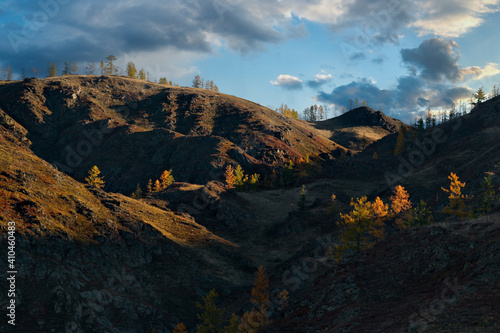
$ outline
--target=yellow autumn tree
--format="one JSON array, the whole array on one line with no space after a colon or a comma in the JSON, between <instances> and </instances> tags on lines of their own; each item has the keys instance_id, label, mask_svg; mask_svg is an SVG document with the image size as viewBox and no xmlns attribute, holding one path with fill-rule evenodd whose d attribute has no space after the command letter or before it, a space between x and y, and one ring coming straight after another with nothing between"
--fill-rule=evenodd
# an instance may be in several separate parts
<instances>
[{"instance_id":1,"label":"yellow autumn tree","mask_svg":"<svg viewBox=\"0 0 500 333\"><path fill-rule=\"evenodd\" d=\"M236 178L234 173L234 169L231 164L226 167L225 176L226 187L229 189L233 189L235 188L235 184Z\"/></svg>"},{"instance_id":2,"label":"yellow autumn tree","mask_svg":"<svg viewBox=\"0 0 500 333\"><path fill-rule=\"evenodd\" d=\"M254 286L252 290L250 300L254 307L249 311L245 312L242 318L238 329L243 332L258 332L260 328L264 327L268 324L269 320L268 312L270 307L269 280L266 270L263 266L259 266L255 277Z\"/></svg>"},{"instance_id":3,"label":"yellow autumn tree","mask_svg":"<svg viewBox=\"0 0 500 333\"><path fill-rule=\"evenodd\" d=\"M391 217L394 218L394 223L396 227L400 230L407 228L409 225L409 212L412 207L412 203L409 199L410 196L403 186L399 185L394 188L393 195L389 199L391 202Z\"/></svg>"},{"instance_id":4,"label":"yellow autumn tree","mask_svg":"<svg viewBox=\"0 0 500 333\"><path fill-rule=\"evenodd\" d=\"M162 187L161 188L161 184L159 180L156 180L154 184L153 190L154 192L158 192L161 191Z\"/></svg>"},{"instance_id":5,"label":"yellow autumn tree","mask_svg":"<svg viewBox=\"0 0 500 333\"><path fill-rule=\"evenodd\" d=\"M102 177L99 176L101 172L98 167L94 165L89 171L88 173L88 177L85 178L87 184L93 187L100 189L104 186L105 183Z\"/></svg>"},{"instance_id":6,"label":"yellow autumn tree","mask_svg":"<svg viewBox=\"0 0 500 333\"><path fill-rule=\"evenodd\" d=\"M248 175L245 175L244 171L241 166L242 165L238 165L234 171L235 179L234 185L238 188L240 188L244 186L244 185L248 180Z\"/></svg>"},{"instance_id":7,"label":"yellow autumn tree","mask_svg":"<svg viewBox=\"0 0 500 333\"><path fill-rule=\"evenodd\" d=\"M160 177L159 182L160 180L160 184L161 190L164 190L174 182L174 178L172 174L172 169L168 170L170 171L165 170Z\"/></svg>"},{"instance_id":8,"label":"yellow autumn tree","mask_svg":"<svg viewBox=\"0 0 500 333\"><path fill-rule=\"evenodd\" d=\"M349 214L340 214L341 220L337 224L343 229L340 235L340 244L336 244L334 248L330 248L329 254L337 261L341 259L345 251L352 250L358 252L373 245L375 241L384 237L384 221L387 215L388 210L388 206L384 204L378 196L373 204L367 200L366 196L355 200L351 199L350 205L354 208Z\"/></svg>"},{"instance_id":9,"label":"yellow autumn tree","mask_svg":"<svg viewBox=\"0 0 500 333\"><path fill-rule=\"evenodd\" d=\"M177 328L174 328L172 332L175 333L187 333L187 330L184 324L182 323L178 323L176 327Z\"/></svg>"},{"instance_id":10,"label":"yellow autumn tree","mask_svg":"<svg viewBox=\"0 0 500 333\"><path fill-rule=\"evenodd\" d=\"M445 207L442 211L444 213L451 216L454 216L455 219L462 218L470 214L469 213L466 206L465 201L472 198L461 193L462 188L465 187L465 182L461 182L458 176L454 173L452 171L448 177L450 181L450 185L449 189L441 188L444 192L449 193L449 205Z\"/></svg>"}]
</instances>

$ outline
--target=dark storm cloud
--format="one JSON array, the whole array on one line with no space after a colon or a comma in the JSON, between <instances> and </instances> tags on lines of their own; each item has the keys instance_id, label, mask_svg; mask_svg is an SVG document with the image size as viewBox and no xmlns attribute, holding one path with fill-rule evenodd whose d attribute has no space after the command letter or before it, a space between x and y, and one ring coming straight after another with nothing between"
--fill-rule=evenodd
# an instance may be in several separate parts
<instances>
[{"instance_id":1,"label":"dark storm cloud","mask_svg":"<svg viewBox=\"0 0 500 333\"><path fill-rule=\"evenodd\" d=\"M458 46L454 41L437 38L434 38L423 41L417 48L411 49L401 49L402 60L414 74L418 74L424 79L436 82L447 80L451 82L456 82L462 79L461 71L458 62L460 56L457 52Z\"/></svg>"},{"instance_id":2,"label":"dark storm cloud","mask_svg":"<svg viewBox=\"0 0 500 333\"><path fill-rule=\"evenodd\" d=\"M109 54L121 55L137 52L154 52L168 48L176 50L200 53L210 53L215 39L223 41L231 48L242 53L264 49L266 43L276 43L286 38L286 34L279 32L270 24L262 24L262 19L256 17L243 6L229 8L222 12L213 1L193 0L157 1L141 2L137 1L119 2L106 0L97 2L66 1L50 0L8 2L9 10L16 14L12 21L4 26L3 42L0 43L1 61L16 68L33 65L32 59L37 59L36 63L46 66L50 60L59 63L71 59L100 60ZM297 33L304 28L299 27Z\"/></svg>"},{"instance_id":3,"label":"dark storm cloud","mask_svg":"<svg viewBox=\"0 0 500 333\"><path fill-rule=\"evenodd\" d=\"M377 108L382 107L387 108L391 106L392 96L392 92L389 90L380 89L372 82L366 79L362 79L358 81L354 81L349 84L336 87L331 93L322 92L316 97L319 102L334 104L343 106L347 105L350 99L366 100L369 106Z\"/></svg>"}]
</instances>

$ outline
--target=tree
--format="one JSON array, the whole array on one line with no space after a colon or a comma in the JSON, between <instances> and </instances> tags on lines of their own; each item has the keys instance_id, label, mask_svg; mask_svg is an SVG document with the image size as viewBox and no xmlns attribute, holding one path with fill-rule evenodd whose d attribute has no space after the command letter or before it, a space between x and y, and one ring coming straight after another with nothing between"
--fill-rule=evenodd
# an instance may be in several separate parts
<instances>
[{"instance_id":1,"label":"tree","mask_svg":"<svg viewBox=\"0 0 500 333\"><path fill-rule=\"evenodd\" d=\"M494 85L492 91L492 97L496 97L500 95L500 88L496 85Z\"/></svg>"},{"instance_id":2,"label":"tree","mask_svg":"<svg viewBox=\"0 0 500 333\"><path fill-rule=\"evenodd\" d=\"M432 116L431 109L430 106L426 114L425 125L426 129L430 129L432 126Z\"/></svg>"},{"instance_id":3,"label":"tree","mask_svg":"<svg viewBox=\"0 0 500 333\"><path fill-rule=\"evenodd\" d=\"M87 75L94 75L97 69L96 64L93 62L89 62L86 64L85 71Z\"/></svg>"},{"instance_id":4,"label":"tree","mask_svg":"<svg viewBox=\"0 0 500 333\"><path fill-rule=\"evenodd\" d=\"M260 175L256 173L251 175L250 180L249 182L252 190L256 190L258 186L258 181L260 177Z\"/></svg>"},{"instance_id":5,"label":"tree","mask_svg":"<svg viewBox=\"0 0 500 333\"><path fill-rule=\"evenodd\" d=\"M478 104L482 103L482 101L486 99L486 95L482 87L478 89L478 91L472 96L476 99L476 103L475 101L474 105L478 105Z\"/></svg>"},{"instance_id":6,"label":"tree","mask_svg":"<svg viewBox=\"0 0 500 333\"><path fill-rule=\"evenodd\" d=\"M200 76L198 75L197 74L193 80L192 87L195 88L202 88L203 86L203 84Z\"/></svg>"},{"instance_id":7,"label":"tree","mask_svg":"<svg viewBox=\"0 0 500 333\"><path fill-rule=\"evenodd\" d=\"M64 64L62 72L62 76L65 76L70 74L71 72L71 67L70 63L69 63L65 61Z\"/></svg>"},{"instance_id":8,"label":"tree","mask_svg":"<svg viewBox=\"0 0 500 333\"><path fill-rule=\"evenodd\" d=\"M203 296L203 304L199 302L196 303L196 307L200 309L201 313L197 314L197 318L201 320L201 324L197 326L197 333L223 333L222 327L225 321L223 317L225 310L217 307L215 304L214 299L218 297L218 295L214 288L212 289L207 296Z\"/></svg>"},{"instance_id":9,"label":"tree","mask_svg":"<svg viewBox=\"0 0 500 333\"><path fill-rule=\"evenodd\" d=\"M79 70L78 66L76 62L73 62L72 66L71 67L71 73L76 74L77 74L78 70Z\"/></svg>"},{"instance_id":10,"label":"tree","mask_svg":"<svg viewBox=\"0 0 500 333\"><path fill-rule=\"evenodd\" d=\"M372 157L373 160L377 160L378 159L378 155L376 151L375 151L372 156Z\"/></svg>"},{"instance_id":11,"label":"tree","mask_svg":"<svg viewBox=\"0 0 500 333\"><path fill-rule=\"evenodd\" d=\"M431 224L433 221L433 217L431 213L430 208L428 208L426 202L422 200L420 200L419 204L415 207L409 210L408 226L412 227L415 226L421 226Z\"/></svg>"},{"instance_id":12,"label":"tree","mask_svg":"<svg viewBox=\"0 0 500 333\"><path fill-rule=\"evenodd\" d=\"M150 178L147 185L147 193L148 195L152 193L153 189L153 186L152 181Z\"/></svg>"},{"instance_id":13,"label":"tree","mask_svg":"<svg viewBox=\"0 0 500 333\"><path fill-rule=\"evenodd\" d=\"M491 212L493 206L496 200L496 196L494 186L492 185L491 174L487 173L481 185L482 189L483 188L481 201L479 205L479 212L483 214L487 214Z\"/></svg>"},{"instance_id":14,"label":"tree","mask_svg":"<svg viewBox=\"0 0 500 333\"><path fill-rule=\"evenodd\" d=\"M141 199L143 194L143 192L139 184L137 184L136 190L132 193L131 197L134 199Z\"/></svg>"},{"instance_id":15,"label":"tree","mask_svg":"<svg viewBox=\"0 0 500 333\"><path fill-rule=\"evenodd\" d=\"M141 67L141 69L138 74L138 78L141 80L146 80L146 75L143 69Z\"/></svg>"},{"instance_id":16,"label":"tree","mask_svg":"<svg viewBox=\"0 0 500 333\"><path fill-rule=\"evenodd\" d=\"M459 181L459 178L455 173L451 172L448 178L451 181L449 189L441 187L444 192L449 193L449 205L443 208L442 212L448 215L453 215L455 219L461 218L466 216L469 214L466 210L465 200L471 199L471 197L463 195L460 190L465 186L465 182Z\"/></svg>"},{"instance_id":17,"label":"tree","mask_svg":"<svg viewBox=\"0 0 500 333\"><path fill-rule=\"evenodd\" d=\"M411 201L409 199L410 196L403 186L399 185L394 188L393 195L389 199L391 202L391 214L395 221L395 226L401 230L409 226L407 220L408 219L407 212L411 209L412 205Z\"/></svg>"},{"instance_id":18,"label":"tree","mask_svg":"<svg viewBox=\"0 0 500 333\"><path fill-rule=\"evenodd\" d=\"M94 165L89 171L88 173L88 177L85 178L87 184L93 187L100 189L104 186L104 182L103 178L99 176L101 172L98 167Z\"/></svg>"},{"instance_id":19,"label":"tree","mask_svg":"<svg viewBox=\"0 0 500 333\"><path fill-rule=\"evenodd\" d=\"M135 65L133 62L128 62L127 65L126 69L127 73L127 76L131 78L136 78L137 72Z\"/></svg>"},{"instance_id":20,"label":"tree","mask_svg":"<svg viewBox=\"0 0 500 333\"><path fill-rule=\"evenodd\" d=\"M244 313L239 328L243 332L256 332L268 324L269 320L268 312L270 307L269 281L266 270L263 266L259 266L255 276L254 286L251 292L250 300L253 306L251 310Z\"/></svg>"},{"instance_id":21,"label":"tree","mask_svg":"<svg viewBox=\"0 0 500 333\"><path fill-rule=\"evenodd\" d=\"M160 177L161 190L164 190L174 182L174 178L172 174L172 169L171 169L168 171L165 170Z\"/></svg>"},{"instance_id":22,"label":"tree","mask_svg":"<svg viewBox=\"0 0 500 333\"><path fill-rule=\"evenodd\" d=\"M307 191L304 184L302 187L300 193L300 198L298 206L300 211L304 211L306 207L306 197Z\"/></svg>"},{"instance_id":23,"label":"tree","mask_svg":"<svg viewBox=\"0 0 500 333\"><path fill-rule=\"evenodd\" d=\"M238 165L234 171L235 179L234 185L238 188L240 188L244 186L244 184L248 181L248 177L249 176L245 175L244 171L241 166L242 165Z\"/></svg>"},{"instance_id":24,"label":"tree","mask_svg":"<svg viewBox=\"0 0 500 333\"><path fill-rule=\"evenodd\" d=\"M341 259L345 251L350 250L359 252L373 245L374 241L383 238L384 232L384 221L387 215L388 206L383 204L382 200L377 197L374 204L370 203L366 196L355 200L351 199L350 205L354 208L349 214L340 214L341 220L337 223L342 229L340 236L340 244L336 244L335 248L331 248L329 252L333 257L337 261Z\"/></svg>"},{"instance_id":25,"label":"tree","mask_svg":"<svg viewBox=\"0 0 500 333\"><path fill-rule=\"evenodd\" d=\"M398 156L402 154L404 150L405 144L404 129L402 126L399 130L396 146L394 153L395 156Z\"/></svg>"},{"instance_id":26,"label":"tree","mask_svg":"<svg viewBox=\"0 0 500 333\"><path fill-rule=\"evenodd\" d=\"M158 192L162 190L162 188L161 184L159 180L156 180L154 184L153 190L154 192Z\"/></svg>"},{"instance_id":27,"label":"tree","mask_svg":"<svg viewBox=\"0 0 500 333\"><path fill-rule=\"evenodd\" d=\"M182 323L178 323L176 327L176 328L173 329L172 333L187 333L187 330L184 324Z\"/></svg>"},{"instance_id":28,"label":"tree","mask_svg":"<svg viewBox=\"0 0 500 333\"><path fill-rule=\"evenodd\" d=\"M114 61L118 60L117 59L114 55L110 55L105 58L106 60L106 70L108 75L118 74L118 68L114 65Z\"/></svg>"},{"instance_id":29,"label":"tree","mask_svg":"<svg viewBox=\"0 0 500 333\"><path fill-rule=\"evenodd\" d=\"M55 63L54 62L50 62L47 70L48 72L48 77L53 77L57 76L57 68Z\"/></svg>"},{"instance_id":30,"label":"tree","mask_svg":"<svg viewBox=\"0 0 500 333\"><path fill-rule=\"evenodd\" d=\"M7 81L11 81L13 76L10 64L7 68L6 73L6 79Z\"/></svg>"},{"instance_id":31,"label":"tree","mask_svg":"<svg viewBox=\"0 0 500 333\"><path fill-rule=\"evenodd\" d=\"M226 167L225 176L226 188L229 189L233 189L235 188L235 184L236 178L234 173L234 169L231 164Z\"/></svg>"},{"instance_id":32,"label":"tree","mask_svg":"<svg viewBox=\"0 0 500 333\"><path fill-rule=\"evenodd\" d=\"M100 66L100 71L101 75L105 75L109 74L107 72L107 70L104 64L104 61L101 61Z\"/></svg>"}]
</instances>

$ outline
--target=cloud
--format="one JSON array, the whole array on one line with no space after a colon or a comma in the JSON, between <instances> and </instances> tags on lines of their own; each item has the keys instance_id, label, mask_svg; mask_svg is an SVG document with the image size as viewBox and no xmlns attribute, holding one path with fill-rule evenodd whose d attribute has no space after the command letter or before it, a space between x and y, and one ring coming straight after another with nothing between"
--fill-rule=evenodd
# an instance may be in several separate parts
<instances>
[{"instance_id":1,"label":"cloud","mask_svg":"<svg viewBox=\"0 0 500 333\"><path fill-rule=\"evenodd\" d=\"M333 76L330 74L317 74L314 80L311 80L307 81L307 86L308 86L313 89L318 88L325 84L329 82L333 79Z\"/></svg>"},{"instance_id":2,"label":"cloud","mask_svg":"<svg viewBox=\"0 0 500 333\"><path fill-rule=\"evenodd\" d=\"M417 8L416 13L420 13L411 25L416 29L420 36L427 35L435 35L449 38L461 36L473 28L477 27L483 23L483 17L487 14L496 12L500 10L499 6L500 0L470 0L466 1L456 0L445 0L437 1L426 0L424 1L416 2Z\"/></svg>"},{"instance_id":3,"label":"cloud","mask_svg":"<svg viewBox=\"0 0 500 333\"><path fill-rule=\"evenodd\" d=\"M303 81L300 79L296 77L290 75L282 74L283 75L279 75L276 81L270 81L271 84L282 87L283 88L289 90L295 90L302 89L303 87Z\"/></svg>"},{"instance_id":4,"label":"cloud","mask_svg":"<svg viewBox=\"0 0 500 333\"><path fill-rule=\"evenodd\" d=\"M366 100L369 104L367 105L374 107L378 107L382 106L384 107L392 105L392 92L389 90L379 89L374 82L364 78L357 81L353 81L346 85L339 86L333 89L331 93L327 93L322 91L316 96L317 100L324 103L334 104L340 106L347 106L350 99L354 100L357 99L361 101Z\"/></svg>"},{"instance_id":5,"label":"cloud","mask_svg":"<svg viewBox=\"0 0 500 333\"><path fill-rule=\"evenodd\" d=\"M489 63L483 68L476 66L468 67L461 70L461 74L465 77L469 77L474 80L480 80L487 77L494 76L500 74L500 69L497 68L499 64L493 63Z\"/></svg>"},{"instance_id":6,"label":"cloud","mask_svg":"<svg viewBox=\"0 0 500 333\"><path fill-rule=\"evenodd\" d=\"M439 82L446 79L452 82L456 82L462 79L462 75L458 64L459 54L457 53L459 46L453 41L449 41L439 38L434 38L423 41L417 48L411 49L402 49L401 54L403 62L408 65L413 74L420 70L420 76L427 80Z\"/></svg>"},{"instance_id":7,"label":"cloud","mask_svg":"<svg viewBox=\"0 0 500 333\"><path fill-rule=\"evenodd\" d=\"M429 107L436 110L449 108L460 100L467 100L472 94L472 90L468 87L463 86L457 87L447 84L431 82L415 76L408 75L398 78L398 82L395 88L391 89L381 89L374 82L364 78L352 82L346 85L338 86L329 93L322 91L315 97L319 102L333 104L340 107L349 105L349 99L353 100L357 99L360 101L366 100L368 106L377 109L382 108L385 113L396 117L408 123L411 122L414 114Z\"/></svg>"},{"instance_id":8,"label":"cloud","mask_svg":"<svg viewBox=\"0 0 500 333\"><path fill-rule=\"evenodd\" d=\"M457 43L451 40L446 40L439 38L434 38L423 41L417 48L411 49L401 49L401 54L403 62L414 76L418 74L423 79L435 82L449 81L453 83L470 79L479 80L483 78L500 74L500 70L497 63L489 63L483 68L476 66L461 68L458 63L460 58L459 47Z\"/></svg>"}]
</instances>

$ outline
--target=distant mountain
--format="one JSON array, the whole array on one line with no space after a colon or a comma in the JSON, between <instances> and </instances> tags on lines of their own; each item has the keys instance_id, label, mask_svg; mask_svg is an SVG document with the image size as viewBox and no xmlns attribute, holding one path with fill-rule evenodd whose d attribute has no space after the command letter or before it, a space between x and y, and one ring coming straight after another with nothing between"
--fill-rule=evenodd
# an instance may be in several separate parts
<instances>
[{"instance_id":1,"label":"distant mountain","mask_svg":"<svg viewBox=\"0 0 500 333\"><path fill-rule=\"evenodd\" d=\"M347 148L358 152L368 145L390 134L398 132L401 127L408 129L411 127L399 120L389 117L380 111L376 111L368 107L359 107L334 118L313 123L313 126L320 130L326 131L326 136L331 140L338 143Z\"/></svg>"}]
</instances>

